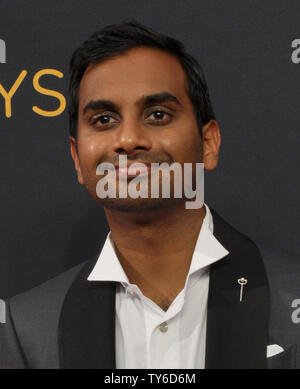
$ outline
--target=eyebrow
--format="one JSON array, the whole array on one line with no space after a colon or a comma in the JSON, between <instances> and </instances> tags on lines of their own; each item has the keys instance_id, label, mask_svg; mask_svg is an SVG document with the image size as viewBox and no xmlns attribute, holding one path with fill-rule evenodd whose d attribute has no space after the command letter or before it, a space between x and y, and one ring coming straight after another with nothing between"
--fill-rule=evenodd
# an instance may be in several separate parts
<instances>
[{"instance_id":1,"label":"eyebrow","mask_svg":"<svg viewBox=\"0 0 300 389\"><path fill-rule=\"evenodd\" d=\"M179 100L173 95L167 92L163 92L154 94L143 96L139 101L138 99L137 104L143 104L144 106L148 106L156 104L159 104L167 102L174 102L180 106L181 104ZM102 99L95 100L91 100L83 109L83 114L90 110L95 111L95 110L104 109L115 111L117 111L118 107L115 103L110 100Z\"/></svg>"}]
</instances>

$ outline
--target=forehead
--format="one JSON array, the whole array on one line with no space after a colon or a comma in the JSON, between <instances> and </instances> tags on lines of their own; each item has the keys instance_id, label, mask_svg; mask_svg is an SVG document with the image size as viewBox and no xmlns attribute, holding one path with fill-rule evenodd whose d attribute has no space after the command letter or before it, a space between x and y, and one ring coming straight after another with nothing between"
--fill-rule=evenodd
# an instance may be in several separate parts
<instances>
[{"instance_id":1,"label":"forehead","mask_svg":"<svg viewBox=\"0 0 300 389\"><path fill-rule=\"evenodd\" d=\"M149 48L134 48L123 54L108 59L98 64L92 64L86 70L80 83L79 92L79 108L82 107L90 101L99 98L109 99L121 103L129 103L138 100L141 96L166 91L174 95L182 100L187 99L186 88L186 76L177 58L168 53L161 50Z\"/></svg>"}]
</instances>

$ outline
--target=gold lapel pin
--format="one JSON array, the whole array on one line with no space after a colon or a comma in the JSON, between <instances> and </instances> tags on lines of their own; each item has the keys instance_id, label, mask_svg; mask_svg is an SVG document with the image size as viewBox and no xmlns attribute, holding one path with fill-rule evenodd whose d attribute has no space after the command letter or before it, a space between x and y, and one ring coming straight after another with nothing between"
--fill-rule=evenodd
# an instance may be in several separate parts
<instances>
[{"instance_id":1,"label":"gold lapel pin","mask_svg":"<svg viewBox=\"0 0 300 389\"><path fill-rule=\"evenodd\" d=\"M239 278L237 281L240 286L240 302L242 301L243 293L243 289L244 285L246 285L248 281L246 278L242 277L243 278Z\"/></svg>"}]
</instances>

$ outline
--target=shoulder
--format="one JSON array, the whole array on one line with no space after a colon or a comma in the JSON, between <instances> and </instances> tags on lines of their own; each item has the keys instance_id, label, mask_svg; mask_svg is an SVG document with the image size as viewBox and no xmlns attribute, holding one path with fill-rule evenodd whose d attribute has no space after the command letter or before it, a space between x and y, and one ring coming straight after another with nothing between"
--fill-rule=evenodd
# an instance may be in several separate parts
<instances>
[{"instance_id":1,"label":"shoulder","mask_svg":"<svg viewBox=\"0 0 300 389\"><path fill-rule=\"evenodd\" d=\"M300 329L300 259L296 254L285 252L284 250L259 243L257 243L262 256L266 270L269 283L270 295L270 342L281 344L286 348L299 343Z\"/></svg>"},{"instance_id":2,"label":"shoulder","mask_svg":"<svg viewBox=\"0 0 300 389\"><path fill-rule=\"evenodd\" d=\"M26 342L30 342L34 338L41 341L41 345L47 339L54 339L58 327L60 312L66 295L73 282L83 267L88 262L84 262L64 272L52 279L32 289L8 299L7 304L7 311L11 321L19 338Z\"/></svg>"},{"instance_id":3,"label":"shoulder","mask_svg":"<svg viewBox=\"0 0 300 389\"><path fill-rule=\"evenodd\" d=\"M257 247L250 237L249 237L242 232L238 230L232 225L228 221L224 220L222 216L212 208L210 210L213 218L214 234L220 242L222 244L227 245L228 249L229 250L233 248L238 251L244 251L246 247L249 250L253 250L257 252Z\"/></svg>"},{"instance_id":4,"label":"shoulder","mask_svg":"<svg viewBox=\"0 0 300 389\"><path fill-rule=\"evenodd\" d=\"M80 271L87 262L83 262L76 266L43 283L27 291L17 295L9 299L9 303L12 311L22 312L26 317L26 312L38 311L46 307L48 312L53 308L63 302L65 296L72 283Z\"/></svg>"},{"instance_id":5,"label":"shoulder","mask_svg":"<svg viewBox=\"0 0 300 389\"><path fill-rule=\"evenodd\" d=\"M87 261L72 268L52 279L30 290L15 296L6 301L6 323L0 328L0 342L5 351L5 356L1 355L0 362L0 368L15 366L18 360L17 368L24 365L20 361L25 358L27 366L39 368L50 367L56 368L58 365L58 357L57 336L60 313L65 297L73 282Z\"/></svg>"},{"instance_id":6,"label":"shoulder","mask_svg":"<svg viewBox=\"0 0 300 389\"><path fill-rule=\"evenodd\" d=\"M271 287L274 288L279 289L282 291L289 291L290 294L296 294L300 299L300 258L297 254L290 253L279 248L274 247L257 242L257 245L262 256Z\"/></svg>"}]
</instances>

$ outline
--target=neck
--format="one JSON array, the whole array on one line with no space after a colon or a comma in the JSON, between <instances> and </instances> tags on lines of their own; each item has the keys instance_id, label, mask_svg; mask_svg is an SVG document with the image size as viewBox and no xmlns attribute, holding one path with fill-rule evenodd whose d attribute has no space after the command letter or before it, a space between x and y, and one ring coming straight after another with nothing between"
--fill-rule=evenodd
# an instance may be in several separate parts
<instances>
[{"instance_id":1,"label":"neck","mask_svg":"<svg viewBox=\"0 0 300 389\"><path fill-rule=\"evenodd\" d=\"M149 212L129 213L121 212L109 209L105 209L106 214L115 246L117 255L130 283L138 285L142 292L161 306L167 306L183 288L189 269L195 245L205 214L205 207L198 209L189 210L177 205L173 208L161 209Z\"/></svg>"}]
</instances>

